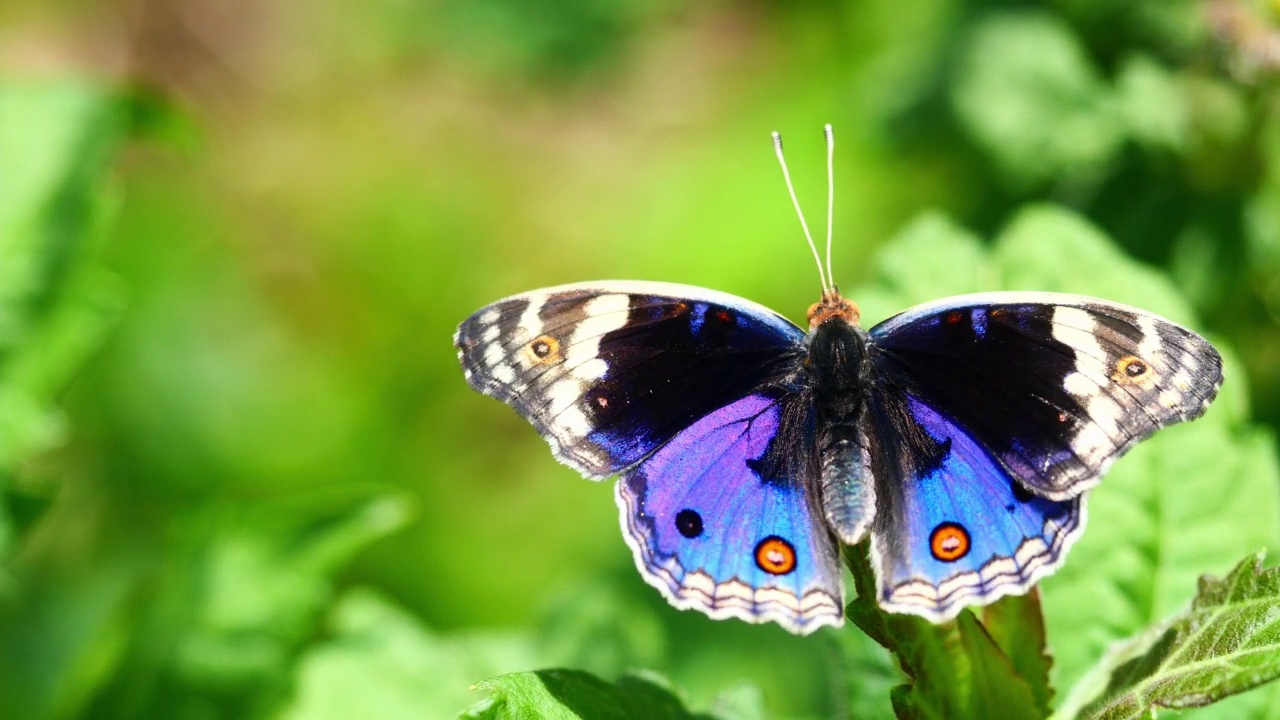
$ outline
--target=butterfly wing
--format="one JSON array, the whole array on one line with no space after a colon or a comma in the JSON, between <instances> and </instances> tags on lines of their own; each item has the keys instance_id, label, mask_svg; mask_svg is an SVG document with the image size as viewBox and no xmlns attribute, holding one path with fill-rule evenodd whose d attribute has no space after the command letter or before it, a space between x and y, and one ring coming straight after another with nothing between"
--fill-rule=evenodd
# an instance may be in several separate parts
<instances>
[{"instance_id":1,"label":"butterfly wing","mask_svg":"<svg viewBox=\"0 0 1280 720\"><path fill-rule=\"evenodd\" d=\"M937 623L951 618L968 604L987 604L1004 595L1022 593L1057 568L1084 525L1083 495L1058 502L1029 493L955 422L917 398L901 394L879 394L870 402L868 421L875 428L868 437L879 487L871 547L880 605L891 611L917 614Z\"/></svg>"},{"instance_id":2,"label":"butterfly wing","mask_svg":"<svg viewBox=\"0 0 1280 720\"><path fill-rule=\"evenodd\" d=\"M1138 309L1081 296L1047 293L993 293L950 298L911 309L872 328L874 374L944 413L991 454L998 464L1034 493L1062 501L1095 486L1105 469L1128 448L1166 425L1200 416L1215 396L1222 379L1221 357L1207 341L1188 329Z\"/></svg>"},{"instance_id":3,"label":"butterfly wing","mask_svg":"<svg viewBox=\"0 0 1280 720\"><path fill-rule=\"evenodd\" d=\"M554 287L505 299L483 308L461 324L454 341L468 382L474 389L510 404L546 438L558 459L596 480L630 467L698 419L795 370L804 332L780 315L744 299L699 288L661 283L608 282Z\"/></svg>"},{"instance_id":4,"label":"butterfly wing","mask_svg":"<svg viewBox=\"0 0 1280 720\"><path fill-rule=\"evenodd\" d=\"M821 520L821 512L811 502L805 479L815 477L811 452L803 452L813 437L811 411L793 396L772 392L752 394L703 416L623 477L616 488L624 533L642 575L678 608L695 608L715 618L735 617L752 622L776 621L792 632L806 634L824 625L839 625L844 620L839 557L835 540Z\"/></svg>"},{"instance_id":5,"label":"butterfly wing","mask_svg":"<svg viewBox=\"0 0 1280 720\"><path fill-rule=\"evenodd\" d=\"M1202 415L1222 381L1219 353L1195 333L1144 311L1080 296L1039 293L994 293L951 298L915 308L870 329L873 386L864 428L876 478L877 513L871 534L881 605L893 611L915 613L937 622L951 618L966 604L986 604L1003 595L1022 593L1058 566L1083 527L1085 494L1120 454L1163 426Z\"/></svg>"},{"instance_id":6,"label":"butterfly wing","mask_svg":"<svg viewBox=\"0 0 1280 720\"><path fill-rule=\"evenodd\" d=\"M624 533L642 575L678 607L698 609L715 618L736 617L755 622L776 621L796 633L843 621L837 546L811 503L804 479L813 477L810 410L789 387L802 356L804 332L780 316L742 299L697 288L655 283L605 283L557 287L506 299L482 309L460 326L455 342L470 385L513 406L547 438L559 458L592 478L622 472L617 493Z\"/></svg>"}]
</instances>

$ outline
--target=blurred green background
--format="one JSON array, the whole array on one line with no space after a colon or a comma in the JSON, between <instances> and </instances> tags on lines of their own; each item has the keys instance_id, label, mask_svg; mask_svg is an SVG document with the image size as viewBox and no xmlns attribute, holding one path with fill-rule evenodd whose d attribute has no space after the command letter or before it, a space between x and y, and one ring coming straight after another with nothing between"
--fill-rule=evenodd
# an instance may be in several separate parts
<instances>
[{"instance_id":1,"label":"blurred green background","mask_svg":"<svg viewBox=\"0 0 1280 720\"><path fill-rule=\"evenodd\" d=\"M1274 92L1280 60L1280 3L1243 0L727 2L588 0L375 0L366 3L185 0L59 0L0 4L0 717L277 717L447 717L479 699L467 686L497 673L566 664L612 677L627 667L652 667L671 677L696 707L730 706L759 687L770 716L843 715L851 681L888 689L889 666L849 667L861 637L808 639L671 610L639 577L619 533L610 487L578 479L512 411L466 389L450 341L455 325L483 304L536 286L625 277L697 284L745 296L799 319L819 288L768 141L781 130L802 202L819 228L825 195L821 124L836 127L835 279L847 288L873 281L876 251L922 211L936 211L989 239L1027 202L1049 201L1086 216L1131 257L1169 274L1211 334L1232 344L1242 360L1255 419L1280 425L1280 120Z\"/></svg>"}]
</instances>

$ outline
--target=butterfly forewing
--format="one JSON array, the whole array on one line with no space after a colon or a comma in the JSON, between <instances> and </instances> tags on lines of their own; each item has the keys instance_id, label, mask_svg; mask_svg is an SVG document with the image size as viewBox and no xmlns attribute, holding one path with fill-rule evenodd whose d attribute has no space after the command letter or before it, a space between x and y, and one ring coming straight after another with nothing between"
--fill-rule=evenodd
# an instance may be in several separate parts
<instances>
[{"instance_id":1,"label":"butterfly forewing","mask_svg":"<svg viewBox=\"0 0 1280 720\"><path fill-rule=\"evenodd\" d=\"M875 371L953 419L1026 487L1048 498L1066 499L1094 486L1108 466L1127 449L1164 426L1201 415L1215 396L1222 379L1221 357L1207 342L1190 330L1141 310L1086 297L1044 293L993 293L951 298L907 311L873 328Z\"/></svg>"},{"instance_id":2,"label":"butterfly forewing","mask_svg":"<svg viewBox=\"0 0 1280 720\"><path fill-rule=\"evenodd\" d=\"M636 463L695 420L770 383L781 382L794 367L804 333L798 327L764 307L723 293L664 283L618 282L555 287L508 298L481 309L460 326L455 341L467 380L474 389L510 404L548 440L558 458L591 478L604 478Z\"/></svg>"}]
</instances>

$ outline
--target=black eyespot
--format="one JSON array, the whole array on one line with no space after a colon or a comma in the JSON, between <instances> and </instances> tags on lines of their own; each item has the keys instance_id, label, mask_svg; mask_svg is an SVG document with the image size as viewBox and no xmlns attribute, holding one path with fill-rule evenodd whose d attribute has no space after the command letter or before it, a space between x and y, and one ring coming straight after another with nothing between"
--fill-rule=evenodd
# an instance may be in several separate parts
<instances>
[{"instance_id":1,"label":"black eyespot","mask_svg":"<svg viewBox=\"0 0 1280 720\"><path fill-rule=\"evenodd\" d=\"M1136 377L1145 373L1147 368L1145 364L1140 360L1134 359L1125 365L1125 372L1130 377Z\"/></svg>"},{"instance_id":2,"label":"black eyespot","mask_svg":"<svg viewBox=\"0 0 1280 720\"><path fill-rule=\"evenodd\" d=\"M1020 483L1015 481L1011 483L1012 492L1015 498L1021 503L1027 503L1031 501L1035 498L1035 495L1022 486Z\"/></svg>"},{"instance_id":3,"label":"black eyespot","mask_svg":"<svg viewBox=\"0 0 1280 720\"><path fill-rule=\"evenodd\" d=\"M702 519L698 513L691 509L683 509L676 516L675 523L678 530L685 538L695 538L702 534L703 530L703 526Z\"/></svg>"}]
</instances>

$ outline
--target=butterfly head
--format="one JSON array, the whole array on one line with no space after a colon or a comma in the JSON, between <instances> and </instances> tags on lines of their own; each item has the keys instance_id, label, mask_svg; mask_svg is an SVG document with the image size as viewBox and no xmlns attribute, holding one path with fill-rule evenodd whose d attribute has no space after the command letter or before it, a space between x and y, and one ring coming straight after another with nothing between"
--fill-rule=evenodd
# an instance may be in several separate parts
<instances>
[{"instance_id":1,"label":"butterfly head","mask_svg":"<svg viewBox=\"0 0 1280 720\"><path fill-rule=\"evenodd\" d=\"M813 331L825 323L838 319L843 321L852 326L856 326L860 318L860 311L856 303L842 296L837 288L823 292L821 301L810 306L807 315L810 330Z\"/></svg>"}]
</instances>

